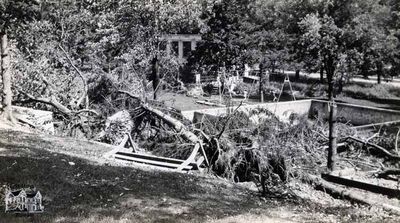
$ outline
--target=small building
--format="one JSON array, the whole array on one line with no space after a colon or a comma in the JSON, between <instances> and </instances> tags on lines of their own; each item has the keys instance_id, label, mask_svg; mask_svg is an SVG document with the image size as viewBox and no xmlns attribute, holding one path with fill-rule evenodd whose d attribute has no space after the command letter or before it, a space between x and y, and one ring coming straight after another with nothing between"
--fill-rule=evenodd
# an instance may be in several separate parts
<instances>
[{"instance_id":1,"label":"small building","mask_svg":"<svg viewBox=\"0 0 400 223\"><path fill-rule=\"evenodd\" d=\"M42 204L42 196L40 192L35 190L21 189L17 190L11 191L6 192L5 199L5 212L24 213L39 213L43 212L44 208Z\"/></svg>"},{"instance_id":2,"label":"small building","mask_svg":"<svg viewBox=\"0 0 400 223\"><path fill-rule=\"evenodd\" d=\"M195 50L197 45L197 42L201 41L201 35L197 34L168 34L170 35L165 35L161 36L160 40L166 42L166 51L167 55L170 55L173 51L177 51L178 58L181 60L185 60L186 57L189 52ZM174 49L176 48L177 50Z\"/></svg>"}]
</instances>

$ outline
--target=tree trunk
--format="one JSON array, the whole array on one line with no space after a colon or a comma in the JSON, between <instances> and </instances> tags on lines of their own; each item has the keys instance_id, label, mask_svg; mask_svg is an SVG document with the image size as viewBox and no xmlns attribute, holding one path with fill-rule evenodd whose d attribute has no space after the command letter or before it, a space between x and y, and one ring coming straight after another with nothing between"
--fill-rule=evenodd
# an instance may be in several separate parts
<instances>
[{"instance_id":1,"label":"tree trunk","mask_svg":"<svg viewBox=\"0 0 400 223\"><path fill-rule=\"evenodd\" d=\"M381 78L383 75L383 65L381 61L378 61L376 65L377 67L377 83L380 84L381 84Z\"/></svg>"},{"instance_id":2,"label":"tree trunk","mask_svg":"<svg viewBox=\"0 0 400 223\"><path fill-rule=\"evenodd\" d=\"M366 59L364 56L364 61L361 67L362 76L366 79L368 78L368 74L369 66L367 62L366 61L365 63Z\"/></svg>"},{"instance_id":3,"label":"tree trunk","mask_svg":"<svg viewBox=\"0 0 400 223\"><path fill-rule=\"evenodd\" d=\"M160 82L159 69L159 65L157 56L156 55L153 59L152 64L152 78L151 78L153 82L153 99L156 100L157 100L157 93L159 86Z\"/></svg>"},{"instance_id":4,"label":"tree trunk","mask_svg":"<svg viewBox=\"0 0 400 223\"><path fill-rule=\"evenodd\" d=\"M308 180L307 178L306 180L313 184L317 189L321 189L326 192L333 195L342 197L351 201L354 201L358 203L371 205L372 206L377 206L396 214L400 214L400 209L398 206L390 205L378 200L374 200L363 195L343 188L336 185L328 182L320 178L313 175L307 175Z\"/></svg>"},{"instance_id":5,"label":"tree trunk","mask_svg":"<svg viewBox=\"0 0 400 223\"><path fill-rule=\"evenodd\" d=\"M328 104L329 112L329 137L328 160L328 169L332 171L336 169L337 153L337 134L336 123L337 107L333 96L334 92L334 78L333 80L334 72L334 67L333 60L332 58L328 58L325 66L327 75L328 83L328 96L329 100Z\"/></svg>"},{"instance_id":6,"label":"tree trunk","mask_svg":"<svg viewBox=\"0 0 400 223\"><path fill-rule=\"evenodd\" d=\"M337 106L333 99L329 101L329 108L330 106L329 113L329 139L328 160L328 168L332 171L336 169L337 151L337 135L336 122L337 110Z\"/></svg>"},{"instance_id":7,"label":"tree trunk","mask_svg":"<svg viewBox=\"0 0 400 223\"><path fill-rule=\"evenodd\" d=\"M295 74L295 79L297 82L300 78L300 70L296 69Z\"/></svg>"},{"instance_id":8,"label":"tree trunk","mask_svg":"<svg viewBox=\"0 0 400 223\"><path fill-rule=\"evenodd\" d=\"M0 33L1 47L0 45L1 58L0 56L1 62L1 67L0 71L2 78L3 85L2 106L2 113L1 115L3 119L9 121L13 123L15 123L15 121L12 114L12 103L11 105L12 100L11 79L10 64L10 60L7 35L6 33Z\"/></svg>"},{"instance_id":9,"label":"tree trunk","mask_svg":"<svg viewBox=\"0 0 400 223\"><path fill-rule=\"evenodd\" d=\"M274 74L275 72L275 62L273 59L271 62L271 73Z\"/></svg>"},{"instance_id":10,"label":"tree trunk","mask_svg":"<svg viewBox=\"0 0 400 223\"><path fill-rule=\"evenodd\" d=\"M320 68L320 82L323 83L324 83L324 69L322 65Z\"/></svg>"},{"instance_id":11,"label":"tree trunk","mask_svg":"<svg viewBox=\"0 0 400 223\"><path fill-rule=\"evenodd\" d=\"M338 85L338 87L337 94L341 94L343 90L343 87L344 83L343 85L344 80L343 82L344 76L344 74L342 73L339 80Z\"/></svg>"},{"instance_id":12,"label":"tree trunk","mask_svg":"<svg viewBox=\"0 0 400 223\"><path fill-rule=\"evenodd\" d=\"M259 73L260 71L259 76L259 92L262 103L263 101L263 77L264 69L265 65L264 67L264 62L261 62L260 65Z\"/></svg>"}]
</instances>

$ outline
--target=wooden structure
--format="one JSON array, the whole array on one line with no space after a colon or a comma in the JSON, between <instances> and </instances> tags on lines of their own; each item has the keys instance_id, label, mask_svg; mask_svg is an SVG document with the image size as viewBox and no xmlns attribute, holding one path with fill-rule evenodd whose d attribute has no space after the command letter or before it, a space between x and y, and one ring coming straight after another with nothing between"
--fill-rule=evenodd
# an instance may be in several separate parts
<instances>
[{"instance_id":1,"label":"wooden structure","mask_svg":"<svg viewBox=\"0 0 400 223\"><path fill-rule=\"evenodd\" d=\"M166 41L166 49L167 55L170 55L172 50L172 44L175 42L179 43L178 44L178 57L181 61L185 58L184 53L184 43L186 42L190 42L190 50L192 51L196 49L197 43L197 42L201 41L201 37L200 35L192 34L168 34L170 35L165 35L161 36L160 40L162 41Z\"/></svg>"},{"instance_id":2,"label":"wooden structure","mask_svg":"<svg viewBox=\"0 0 400 223\"><path fill-rule=\"evenodd\" d=\"M289 77L287 73L286 72L284 82L281 88L279 95L277 99L277 101L278 103L284 90L284 87L287 82L290 88L291 94L293 98L294 102L296 99L294 93Z\"/></svg>"},{"instance_id":3,"label":"wooden structure","mask_svg":"<svg viewBox=\"0 0 400 223\"><path fill-rule=\"evenodd\" d=\"M205 158L202 156L196 159L196 157L199 152L201 146L199 142L196 144L190 156L185 160L176 159L157 156L152 155L144 153L137 152L137 146L136 144L129 135L126 135L120 144L111 151L104 155L105 158L112 158L123 162L143 164L162 168L166 169L170 169L180 171L200 170L200 168ZM130 144L132 146L129 148L125 148L125 146Z\"/></svg>"},{"instance_id":4,"label":"wooden structure","mask_svg":"<svg viewBox=\"0 0 400 223\"><path fill-rule=\"evenodd\" d=\"M20 213L39 213L43 212L44 208L42 204L42 196L40 192L39 191L20 189L18 190L10 191L6 192L5 199L5 212Z\"/></svg>"}]
</instances>

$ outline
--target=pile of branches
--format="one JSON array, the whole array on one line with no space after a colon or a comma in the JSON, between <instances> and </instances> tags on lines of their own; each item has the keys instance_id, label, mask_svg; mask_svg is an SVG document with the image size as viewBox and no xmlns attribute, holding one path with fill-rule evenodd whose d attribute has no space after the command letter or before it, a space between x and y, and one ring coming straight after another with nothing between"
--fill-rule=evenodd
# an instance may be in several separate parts
<instances>
[{"instance_id":1,"label":"pile of branches","mask_svg":"<svg viewBox=\"0 0 400 223\"><path fill-rule=\"evenodd\" d=\"M351 149L347 151L343 156L343 160L347 161L356 167L370 172L376 177L389 179L393 179L396 181L400 180L400 155L399 148L400 144L399 140L400 134L400 130L398 126L394 125L381 126L375 131L365 132L355 137L349 137L347 140Z\"/></svg>"},{"instance_id":2,"label":"pile of branches","mask_svg":"<svg viewBox=\"0 0 400 223\"><path fill-rule=\"evenodd\" d=\"M207 121L207 120L202 123L204 133L212 137L214 140L206 150L211 166L210 168L217 174L235 181L256 181L262 188L264 193L269 189L278 186L283 186L292 178L301 178L305 172L311 173L325 167L326 151L324 147L328 141L328 125L319 121L312 121L306 116L291 116L291 123L283 123L273 114L269 110L257 109L249 112L243 112L237 111L226 116L217 117L217 120ZM349 126L343 124L339 124L339 140L355 133Z\"/></svg>"},{"instance_id":3,"label":"pile of branches","mask_svg":"<svg viewBox=\"0 0 400 223\"><path fill-rule=\"evenodd\" d=\"M264 192L283 186L292 178L302 178L304 173L315 173L326 166L326 146L328 142L328 125L320 121L312 121L306 116L291 116L288 123L281 122L273 113L264 109L254 109L250 111L240 111L240 105L234 110L223 116L204 118L202 123L194 125L189 121L185 119L175 110L151 101L144 101L128 92L119 91L138 101L138 105L130 115L134 123L130 132L133 139L143 148L155 155L183 159L187 159L193 151L194 145L200 144L202 149L198 155L204 156L209 170L218 175L237 182L250 181L256 182ZM355 133L350 126L343 124L338 124L339 141Z\"/></svg>"}]
</instances>

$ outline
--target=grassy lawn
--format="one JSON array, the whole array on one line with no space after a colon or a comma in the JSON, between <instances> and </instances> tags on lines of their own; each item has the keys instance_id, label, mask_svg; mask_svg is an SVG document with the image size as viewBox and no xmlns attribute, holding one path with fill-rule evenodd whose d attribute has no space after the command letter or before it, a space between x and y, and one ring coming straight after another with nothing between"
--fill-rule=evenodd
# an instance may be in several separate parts
<instances>
[{"instance_id":1,"label":"grassy lawn","mask_svg":"<svg viewBox=\"0 0 400 223\"><path fill-rule=\"evenodd\" d=\"M384 220L388 222L396 222L397 218L386 214L376 215L380 210L371 212L366 208L353 207L348 202L334 199L323 193L312 190L308 190L308 198L288 198L276 197L260 198L257 190L252 189L248 186L236 184L205 174L190 174L139 168L111 166L51 151L78 153L82 150L76 148L86 148L92 154L98 149L100 154L106 149L88 142L12 131L0 130L0 185L7 185L13 188L34 186L41 191L44 197L45 213L33 216L18 216L0 211L0 223L25 222L183 222L294 222L298 221L307 222L358 222L374 222ZM3 203L0 203L0 210L4 209Z\"/></svg>"}]
</instances>

